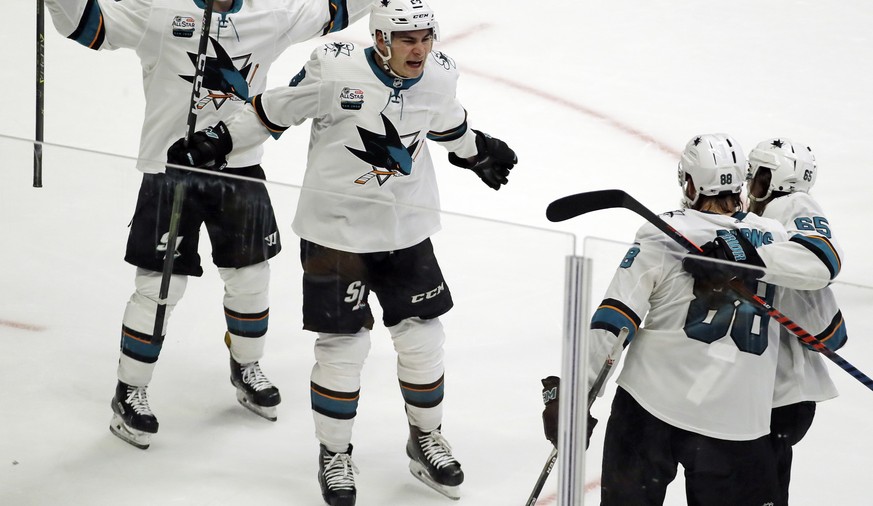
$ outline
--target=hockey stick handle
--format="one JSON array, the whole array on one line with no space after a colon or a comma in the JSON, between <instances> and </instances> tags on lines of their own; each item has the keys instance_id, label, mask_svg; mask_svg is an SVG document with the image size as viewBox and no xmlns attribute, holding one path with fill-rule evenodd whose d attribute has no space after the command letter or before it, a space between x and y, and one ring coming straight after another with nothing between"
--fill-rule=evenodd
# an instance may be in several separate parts
<instances>
[{"instance_id":1,"label":"hockey stick handle","mask_svg":"<svg viewBox=\"0 0 873 506\"><path fill-rule=\"evenodd\" d=\"M604 362L596 378L588 392L587 401L587 407L589 410L609 375L610 371L619 357L626 343L627 336L629 333L629 328L623 327L620 332L614 345ZM526 506L534 506L555 464L558 455L557 448L553 447L551 452L525 505Z\"/></svg>"},{"instance_id":2,"label":"hockey stick handle","mask_svg":"<svg viewBox=\"0 0 873 506\"><path fill-rule=\"evenodd\" d=\"M184 202L186 182L177 182L175 186L168 233L167 244L162 270L162 276L152 338L154 343L159 344L163 341L163 326L167 308L166 303L175 257L176 246L181 218L182 203ZM186 145L196 129L196 106L199 96L205 70L207 45L211 24L214 4L214 0L206 0L199 43L197 59L197 65L193 82L190 107L187 119L187 130L185 140Z\"/></svg>"},{"instance_id":3,"label":"hockey stick handle","mask_svg":"<svg viewBox=\"0 0 873 506\"><path fill-rule=\"evenodd\" d=\"M532 492L525 504L525 506L534 506L536 503L548 477L550 474L557 460L558 454L557 448L553 446L549 456L540 474Z\"/></svg>"},{"instance_id":4,"label":"hockey stick handle","mask_svg":"<svg viewBox=\"0 0 873 506\"><path fill-rule=\"evenodd\" d=\"M808 345L835 363L868 388L873 390L873 380L834 351L829 348L821 341L776 309L764 299L752 292L738 280L734 279L729 286L743 297L753 301L762 307L773 318L802 342Z\"/></svg>"},{"instance_id":5,"label":"hockey stick handle","mask_svg":"<svg viewBox=\"0 0 873 506\"><path fill-rule=\"evenodd\" d=\"M44 138L44 109L45 55L44 51L45 47L45 9L44 0L37 0L36 7L36 78L35 83L36 89L35 112L35 136L33 166L33 187L38 188L42 187L43 147L42 142Z\"/></svg>"},{"instance_id":6,"label":"hockey stick handle","mask_svg":"<svg viewBox=\"0 0 873 506\"><path fill-rule=\"evenodd\" d=\"M166 300L168 296L170 283L174 262L181 215L181 209L184 198L185 190L185 183L176 183L174 190L174 196L172 206L164 260L162 271L161 285L159 291L159 301L156 308L156 314L152 337L152 342L156 344L162 343L163 339L163 325L166 314L167 306Z\"/></svg>"},{"instance_id":7,"label":"hockey stick handle","mask_svg":"<svg viewBox=\"0 0 873 506\"><path fill-rule=\"evenodd\" d=\"M547 209L547 218L551 221L561 221L593 211L621 207L635 212L693 254L701 253L702 249L654 213L624 191L614 189L581 193L567 196L552 202ZM733 280L730 285L740 296L760 306L781 325L803 342L822 354L870 389L873 390L873 380L797 324L747 288L739 280Z\"/></svg>"},{"instance_id":8,"label":"hockey stick handle","mask_svg":"<svg viewBox=\"0 0 873 506\"><path fill-rule=\"evenodd\" d=\"M629 331L628 327L623 327L620 331L615 343L607 357L588 393L587 406L589 411L607 378L613 366L620 356L623 349L627 344L627 338Z\"/></svg>"},{"instance_id":9,"label":"hockey stick handle","mask_svg":"<svg viewBox=\"0 0 873 506\"><path fill-rule=\"evenodd\" d=\"M214 0L206 0L202 25L202 29L198 47L196 71L194 77L189 110L187 118L187 130L185 140L186 144L196 131L197 109L197 104L199 100L206 65L207 55L207 47L211 25L211 20L214 7Z\"/></svg>"}]
</instances>

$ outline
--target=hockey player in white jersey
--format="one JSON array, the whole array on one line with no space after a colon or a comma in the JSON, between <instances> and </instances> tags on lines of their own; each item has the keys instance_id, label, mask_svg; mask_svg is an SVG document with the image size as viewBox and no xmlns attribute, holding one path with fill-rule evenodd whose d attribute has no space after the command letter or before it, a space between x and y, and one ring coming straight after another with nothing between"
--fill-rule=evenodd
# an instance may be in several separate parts
<instances>
[{"instance_id":1,"label":"hockey player in white jersey","mask_svg":"<svg viewBox=\"0 0 873 506\"><path fill-rule=\"evenodd\" d=\"M205 0L45 0L58 32L94 50L134 49L141 62L145 97L145 116L141 134L138 168L145 172L131 225L125 260L136 266L135 289L123 316L116 394L112 401L113 417L110 428L115 435L140 448L147 448L159 424L148 403L147 388L160 353L168 318L184 292L188 276L202 275L198 248L199 230L205 222L213 248L213 259L225 284L224 310L227 326L225 337L230 352L231 380L241 404L259 415L274 421L281 394L260 369L268 323L269 259L278 253L281 247L272 205L263 183L188 175L189 188L182 210L175 259L161 335L153 336L175 179L162 173L166 150L186 129ZM369 12L371 0L215 0L200 99L197 105L197 125L211 125L243 107L248 99L264 90L270 66L288 46L340 29ZM227 161L227 172L264 180L260 147L235 152Z\"/></svg>"},{"instance_id":2,"label":"hockey player in white jersey","mask_svg":"<svg viewBox=\"0 0 873 506\"><path fill-rule=\"evenodd\" d=\"M406 451L414 475L443 494L457 499L464 474L442 433L444 381L443 346L445 336L439 317L452 307L452 298L435 256L429 237L440 229L438 192L428 139L448 150L450 163L471 170L495 191L504 184L517 156L504 142L469 127L466 112L456 98L457 67L453 58L432 48L440 33L433 11L422 0L381 0L375 4L369 20L374 46L363 48L350 43L328 44L315 50L309 61L288 86L253 97L252 104L186 147L181 139L169 150L168 161L196 166L220 166L219 160L230 151L246 150L312 118L308 163L292 230L301 237L304 328L317 333L315 348L316 363L311 374L311 404L320 447L318 476L325 502L333 506L352 506L356 500L351 438L359 399L361 369L368 353L374 318L367 300L371 290L376 293L397 354L397 373L410 429Z\"/></svg>"},{"instance_id":3,"label":"hockey player in white jersey","mask_svg":"<svg viewBox=\"0 0 873 506\"><path fill-rule=\"evenodd\" d=\"M618 387L606 429L602 462L601 501L602 506L661 505L680 463L685 470L686 497L688 505L766 505L775 499L775 460L768 437L778 347L778 325L764 311L730 293L696 281L685 269L712 269L712 261L697 256L684 267L685 249L648 222L639 229L633 244L618 267L604 299L592 317L588 386L592 384L623 327L629 330L625 360L617 379ZM749 268L736 270L750 289L772 303L778 288L759 281L764 265L756 253L756 247L788 240L781 223L742 212L741 192L745 181L746 158L736 140L722 133L695 136L684 148L679 165L679 182L683 188L683 209L660 216L672 227L696 244L703 244L716 234L720 239L704 246L704 250L723 247ZM557 423L546 423L558 413L543 412L545 430L557 431Z\"/></svg>"},{"instance_id":4,"label":"hockey player in white jersey","mask_svg":"<svg viewBox=\"0 0 873 506\"><path fill-rule=\"evenodd\" d=\"M775 138L762 141L749 153L748 194L750 212L780 221L791 236L788 246L794 248L799 256L790 259L791 265L802 266L820 264L826 266L832 280L841 270L842 255L828 219L819 204L809 193L817 178L818 168L812 151L809 147L786 138ZM781 329L780 349L771 422L771 439L777 455L779 491L775 506L787 506L792 458L792 446L802 439L812 424L817 403L837 396L837 391L827 371L825 361L818 352L808 348L787 330ZM848 340L846 326L832 289L825 287L815 290L786 290L780 300L779 310L835 352Z\"/></svg>"}]
</instances>

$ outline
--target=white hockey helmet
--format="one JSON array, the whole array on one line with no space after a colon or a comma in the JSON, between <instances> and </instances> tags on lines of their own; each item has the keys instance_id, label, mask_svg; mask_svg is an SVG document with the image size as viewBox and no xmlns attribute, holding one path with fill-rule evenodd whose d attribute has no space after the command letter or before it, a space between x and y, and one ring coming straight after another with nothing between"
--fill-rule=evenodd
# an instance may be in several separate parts
<instances>
[{"instance_id":1,"label":"white hockey helmet","mask_svg":"<svg viewBox=\"0 0 873 506\"><path fill-rule=\"evenodd\" d=\"M434 40L439 40L438 31L438 24L433 10L422 0L377 0L372 7L369 22L369 27L372 39L375 45L377 31L382 33L385 43L389 48L389 59L392 32L412 31L432 28Z\"/></svg>"},{"instance_id":2,"label":"white hockey helmet","mask_svg":"<svg viewBox=\"0 0 873 506\"><path fill-rule=\"evenodd\" d=\"M686 179L690 178L696 191L694 198L690 199L687 195L683 195L683 205L688 208L693 207L700 195L715 196L726 192L737 194L741 192L746 177L747 163L744 152L736 140L727 134L718 133L697 135L688 142L681 156L678 166L678 178L680 186L686 187Z\"/></svg>"},{"instance_id":3,"label":"white hockey helmet","mask_svg":"<svg viewBox=\"0 0 873 506\"><path fill-rule=\"evenodd\" d=\"M817 166L813 152L809 147L786 138L774 138L760 142L749 154L748 180L752 181L761 168L770 169L771 175L770 183L765 195L761 197L749 196L752 201L759 201L768 198L774 191L788 193L797 192L809 192L815 182L817 173Z\"/></svg>"}]
</instances>

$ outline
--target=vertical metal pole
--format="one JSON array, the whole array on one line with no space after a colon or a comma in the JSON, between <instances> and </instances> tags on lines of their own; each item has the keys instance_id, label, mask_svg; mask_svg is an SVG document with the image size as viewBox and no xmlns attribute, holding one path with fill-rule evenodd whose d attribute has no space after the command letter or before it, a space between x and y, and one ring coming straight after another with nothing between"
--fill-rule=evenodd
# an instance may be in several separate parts
<instances>
[{"instance_id":1,"label":"vertical metal pole","mask_svg":"<svg viewBox=\"0 0 873 506\"><path fill-rule=\"evenodd\" d=\"M561 392L559 401L560 427L558 442L559 463L558 486L558 506L580 506L584 504L585 482L585 445L587 426L587 393L586 388L588 335L587 331L590 319L591 275L592 265L591 259L575 256L568 256L566 264L564 331L562 353L562 369Z\"/></svg>"},{"instance_id":2,"label":"vertical metal pole","mask_svg":"<svg viewBox=\"0 0 873 506\"><path fill-rule=\"evenodd\" d=\"M45 11L44 0L37 0L36 25L36 81L35 136L33 166L33 187L42 187L42 142L44 138L44 58L45 33L44 29Z\"/></svg>"}]
</instances>

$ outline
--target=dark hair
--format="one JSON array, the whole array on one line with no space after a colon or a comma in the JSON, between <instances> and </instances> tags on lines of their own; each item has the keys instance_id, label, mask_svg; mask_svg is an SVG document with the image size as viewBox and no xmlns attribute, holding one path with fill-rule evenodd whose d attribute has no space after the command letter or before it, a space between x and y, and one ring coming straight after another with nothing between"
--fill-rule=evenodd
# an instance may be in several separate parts
<instances>
[{"instance_id":1,"label":"dark hair","mask_svg":"<svg viewBox=\"0 0 873 506\"><path fill-rule=\"evenodd\" d=\"M742 202L741 193L723 192L714 196L700 195L697 201L693 207L694 210L715 212L721 214L730 215L743 209Z\"/></svg>"},{"instance_id":2,"label":"dark hair","mask_svg":"<svg viewBox=\"0 0 873 506\"><path fill-rule=\"evenodd\" d=\"M770 185L772 177L772 170L766 167L759 167L756 172L749 187L749 212L759 215L762 215L769 203L779 197L790 194L789 192L771 191L770 195L765 199L757 201L751 198L755 192L765 193Z\"/></svg>"}]
</instances>

